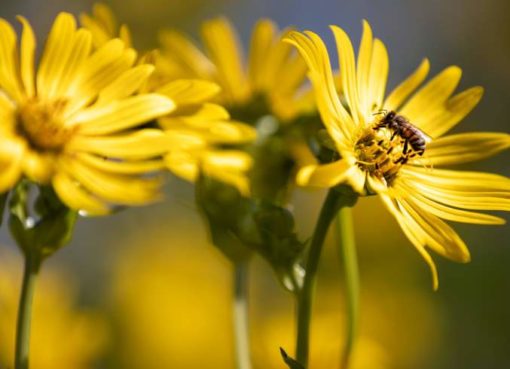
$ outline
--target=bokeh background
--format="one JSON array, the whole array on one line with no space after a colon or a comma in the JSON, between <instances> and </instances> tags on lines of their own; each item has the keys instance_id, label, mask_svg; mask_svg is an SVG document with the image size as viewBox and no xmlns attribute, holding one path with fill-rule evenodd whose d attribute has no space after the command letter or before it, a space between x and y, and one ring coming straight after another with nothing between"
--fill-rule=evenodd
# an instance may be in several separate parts
<instances>
[{"instance_id":1,"label":"bokeh background","mask_svg":"<svg viewBox=\"0 0 510 369\"><path fill-rule=\"evenodd\" d=\"M47 262L36 298L32 369L124 368L129 369L234 368L230 314L231 266L208 241L206 231L196 210L192 185L169 177L166 201L146 208L134 209L103 219L80 219L72 243ZM455 225L470 247L473 262L463 266L436 258L440 273L440 290L432 292L429 270L376 199L362 199L354 210L362 280L361 331L352 369L422 369L495 369L510 367L510 227ZM433 73L455 63L465 71L461 86L483 85L487 90L481 104L455 131L509 131L510 2L506 0L355 0L113 0L108 2L121 21L130 25L137 47L154 48L160 27L176 27L197 36L201 21L222 14L232 19L246 45L254 22L261 17L271 17L281 26L291 25L318 32L332 45L328 24L339 24L356 40L360 39L362 18L370 21L376 35L386 43L390 56L390 88L415 68L424 56L430 57ZM277 347L293 348L292 297L282 291L268 266L261 260L255 260L251 275L252 348L256 368L282 368ZM321 266L320 284L314 318L312 369L337 368L344 323L343 284L332 231ZM4 226L0 234L0 368L10 368L16 302L20 281L21 259ZM76 14L91 10L93 1L73 0L1 0L0 15L13 23L17 13L26 16L33 24L41 42L58 11L66 10ZM301 239L309 238L324 193L302 191L295 194L294 205ZM510 175L509 152L480 164L465 166Z\"/></svg>"}]
</instances>

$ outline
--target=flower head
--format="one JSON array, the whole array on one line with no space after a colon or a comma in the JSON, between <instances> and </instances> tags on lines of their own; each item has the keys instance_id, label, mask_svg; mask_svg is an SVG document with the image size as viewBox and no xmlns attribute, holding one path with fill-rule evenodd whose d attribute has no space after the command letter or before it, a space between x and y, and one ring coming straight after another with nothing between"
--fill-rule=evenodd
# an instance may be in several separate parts
<instances>
[{"instance_id":1,"label":"flower head","mask_svg":"<svg viewBox=\"0 0 510 369\"><path fill-rule=\"evenodd\" d=\"M249 186L246 173L251 166L251 157L232 147L251 141L255 138L255 130L244 124L230 120L230 115L224 108L212 102L220 92L221 88L210 80L200 79L200 75L178 73L176 64L161 55L159 51L152 51L142 56L137 63L149 62L155 66L155 71L142 87L143 91L162 94L170 98L178 106L172 113L161 118L157 121L171 142L164 160L168 169L177 176L193 182L203 173L234 186L244 194L248 194ZM109 7L99 3L94 6L92 15L82 14L80 19L84 27L91 31L95 45L101 45L118 34L122 39L128 39L129 31L125 24L118 28L116 18Z\"/></svg>"},{"instance_id":2,"label":"flower head","mask_svg":"<svg viewBox=\"0 0 510 369\"><path fill-rule=\"evenodd\" d=\"M0 75L0 162L0 192L9 191L23 176L41 185L52 185L61 200L71 208L84 210L92 214L108 213L111 204L137 205L151 201L158 197L159 178L146 175L162 168L162 161L150 159L167 152L168 139L161 131L153 129L135 130L143 123L169 113L175 108L175 102L157 93L135 94L154 69L151 65L134 65L137 53L118 39L110 40L96 50L92 49L92 36L88 30L77 28L74 16L62 12L56 19L51 30L36 72L34 66L36 41L30 24L22 17L17 18L22 24L21 49L18 55L16 33L8 22L0 19L0 57L3 65Z\"/></svg>"},{"instance_id":3,"label":"flower head","mask_svg":"<svg viewBox=\"0 0 510 369\"><path fill-rule=\"evenodd\" d=\"M470 210L510 210L510 179L493 174L440 169L441 165L454 165L488 157L510 147L510 135L502 133L468 133L443 136L470 112L479 102L483 91L481 87L474 87L452 96L461 76L460 67L448 67L419 89L428 74L429 62L425 59L416 71L385 97L385 93L389 64L386 48L380 40L374 39L369 24L365 22L357 62L350 39L340 27L332 26L338 49L344 104L335 91L328 53L322 40L314 32L292 33L285 40L297 47L309 67L309 75L315 90L317 105L328 134L326 145L333 151L335 160L327 163L310 165L300 169L298 184L322 187L332 187L346 182L361 194L377 194L400 225L404 232L432 269L435 289L438 283L435 265L426 248L429 248L453 261L468 262L470 257L468 249L456 232L442 220L482 224L503 224L503 219Z\"/></svg>"},{"instance_id":4,"label":"flower head","mask_svg":"<svg viewBox=\"0 0 510 369\"><path fill-rule=\"evenodd\" d=\"M166 62L168 73L187 78L200 78L217 83L221 88L218 100L232 112L240 112L243 116L251 115L255 109L259 116L266 114L272 114L283 120L290 119L307 106L304 102L306 94L299 96L298 90L306 78L306 66L301 58L295 54L290 46L282 42L281 38L288 30L280 31L274 23L267 19L261 20L255 25L251 40L248 60L246 64L234 27L224 18L216 18L203 23L202 37L205 53L184 35L174 30L166 30L161 33L161 53Z\"/></svg>"}]
</instances>

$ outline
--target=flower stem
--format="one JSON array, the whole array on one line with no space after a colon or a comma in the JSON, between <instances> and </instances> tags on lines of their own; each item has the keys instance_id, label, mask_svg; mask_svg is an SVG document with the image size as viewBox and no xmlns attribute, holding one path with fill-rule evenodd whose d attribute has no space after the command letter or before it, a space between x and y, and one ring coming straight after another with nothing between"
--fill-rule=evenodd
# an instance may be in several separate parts
<instances>
[{"instance_id":1,"label":"flower stem","mask_svg":"<svg viewBox=\"0 0 510 369\"><path fill-rule=\"evenodd\" d=\"M236 262L234 268L235 268L234 289L234 304L233 313L235 337L235 345L237 369L251 369L248 318L248 305L247 301L249 284L248 283L248 262Z\"/></svg>"},{"instance_id":2,"label":"flower stem","mask_svg":"<svg viewBox=\"0 0 510 369\"><path fill-rule=\"evenodd\" d=\"M29 363L30 331L31 325L32 305L37 275L41 264L40 257L29 251L25 254L25 262L23 279L21 292L20 296L18 313L15 355L15 369L29 369Z\"/></svg>"},{"instance_id":3,"label":"flower stem","mask_svg":"<svg viewBox=\"0 0 510 369\"><path fill-rule=\"evenodd\" d=\"M355 242L355 237L352 216L352 210L348 207L343 207L338 214L338 230L340 245L341 260L345 274L347 312L346 327L345 343L341 359L341 369L348 369L357 333L359 304L359 276L357 256Z\"/></svg>"},{"instance_id":4,"label":"flower stem","mask_svg":"<svg viewBox=\"0 0 510 369\"><path fill-rule=\"evenodd\" d=\"M316 283L319 260L326 235L330 225L336 214L339 205L338 201L342 193L332 189L328 193L323 205L313 234L307 261L305 267L306 273L304 279L302 288L297 295L297 331L296 354L296 360L306 368L308 367L308 363L310 334L310 326L312 306Z\"/></svg>"}]
</instances>

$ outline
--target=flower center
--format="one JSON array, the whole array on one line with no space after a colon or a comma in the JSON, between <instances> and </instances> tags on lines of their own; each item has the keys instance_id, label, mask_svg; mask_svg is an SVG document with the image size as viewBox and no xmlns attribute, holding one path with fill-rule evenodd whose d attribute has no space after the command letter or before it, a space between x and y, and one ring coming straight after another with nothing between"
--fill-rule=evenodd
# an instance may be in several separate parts
<instances>
[{"instance_id":1,"label":"flower center","mask_svg":"<svg viewBox=\"0 0 510 369\"><path fill-rule=\"evenodd\" d=\"M49 102L40 101L35 98L26 102L26 104L19 108L18 113L17 129L19 134L23 136L36 151L59 151L68 141L73 134L75 130L64 127L62 117L62 113L66 105L67 101L62 99Z\"/></svg>"},{"instance_id":2,"label":"flower center","mask_svg":"<svg viewBox=\"0 0 510 369\"><path fill-rule=\"evenodd\" d=\"M375 177L385 181L388 186L393 182L397 175L400 168L404 165L412 158L423 155L427 138L427 136L403 117L390 112L383 118L375 123L364 131L356 143L355 148L355 152L357 159L357 165L363 170Z\"/></svg>"}]
</instances>

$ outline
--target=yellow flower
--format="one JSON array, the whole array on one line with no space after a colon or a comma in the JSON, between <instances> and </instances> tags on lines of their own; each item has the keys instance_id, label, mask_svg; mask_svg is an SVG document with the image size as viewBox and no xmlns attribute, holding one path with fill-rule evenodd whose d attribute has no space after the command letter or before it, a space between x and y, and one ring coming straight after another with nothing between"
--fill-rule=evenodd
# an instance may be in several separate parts
<instances>
[{"instance_id":1,"label":"yellow flower","mask_svg":"<svg viewBox=\"0 0 510 369\"><path fill-rule=\"evenodd\" d=\"M37 71L34 71L35 39L31 26L22 16L18 18L22 24L21 49L18 56L16 33L7 21L0 19L0 56L2 63L0 74L0 167L0 192L8 191L24 176L39 184L52 185L63 202L71 208L84 210L92 214L108 213L110 203L132 205L143 204L156 198L161 179L145 175L162 168L162 161L150 159L165 153L171 140L160 131L154 129L132 130L142 124L172 111L176 104L162 95L151 93L132 96L148 78L154 69L151 65L135 65L136 53L133 49L127 48L120 39L112 39L93 52L91 32L77 27L73 15L61 12L55 20L44 49Z\"/></svg>"},{"instance_id":2,"label":"yellow flower","mask_svg":"<svg viewBox=\"0 0 510 369\"><path fill-rule=\"evenodd\" d=\"M142 87L144 91L160 93L170 98L179 108L158 121L172 142L165 160L168 169L178 176L192 182L202 173L235 186L244 194L249 194L249 184L245 174L251 166L252 161L249 155L237 150L225 149L225 147L247 143L255 138L255 130L249 126L230 120L229 113L222 107L211 102L220 92L220 87L210 81L198 79L198 75L185 75L177 72L178 68L172 61L162 57L158 51L152 51L140 58L139 63L148 62L155 65L155 71ZM103 4L95 4L92 15L82 14L80 19L84 27L91 31L95 45L100 45L119 34L121 38L130 33L125 25L118 29L115 17L109 7Z\"/></svg>"},{"instance_id":3,"label":"yellow flower","mask_svg":"<svg viewBox=\"0 0 510 369\"><path fill-rule=\"evenodd\" d=\"M108 330L104 320L99 314L88 309L79 309L76 305L76 288L67 275L51 268L45 268L42 273L34 299L33 322L30 352L31 363L30 367L34 369L84 369L92 367L92 363L104 351L108 337ZM12 266L22 264L9 253L4 252L0 254L1 265L0 270L0 368L12 368L13 360L16 325L21 271Z\"/></svg>"},{"instance_id":4,"label":"yellow flower","mask_svg":"<svg viewBox=\"0 0 510 369\"><path fill-rule=\"evenodd\" d=\"M166 62L168 74L186 78L199 78L215 82L222 88L218 100L231 111L244 110L245 115L255 110L259 117L265 114L272 114L284 121L295 117L298 112L307 107L305 103L307 94L298 95L297 91L306 78L306 65L300 57L294 53L291 47L281 41L281 37L289 31L280 31L274 23L267 19L262 19L255 25L251 40L248 62L244 61L243 54L234 27L224 18L218 18L203 23L202 37L206 53L202 52L189 38L175 30L166 30L161 33L161 54Z\"/></svg>"},{"instance_id":5,"label":"yellow flower","mask_svg":"<svg viewBox=\"0 0 510 369\"><path fill-rule=\"evenodd\" d=\"M308 65L310 78L315 90L317 103L322 119L332 141L329 145L337 154L338 160L330 163L310 165L300 169L298 184L322 187L332 187L342 183L348 183L361 194L378 194L407 236L432 269L434 289L438 284L436 268L426 248L430 248L441 255L457 262L467 262L470 258L468 249L456 232L442 220L481 224L504 224L503 219L470 210L510 210L510 179L492 174L441 169L437 166L460 164L488 157L510 147L510 135L502 133L464 133L442 137L474 108L482 96L482 88L474 87L452 96L461 76L461 69L455 66L448 67L419 89L429 70L429 60L424 60L415 72L400 84L385 99L385 90L389 65L386 48L380 40L374 39L369 24L364 22L364 30L356 65L353 47L347 34L339 27L331 26L338 48L342 88L345 100L344 106L335 91L328 53L322 40L313 32L291 33L286 41L296 46Z\"/></svg>"}]
</instances>

